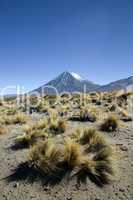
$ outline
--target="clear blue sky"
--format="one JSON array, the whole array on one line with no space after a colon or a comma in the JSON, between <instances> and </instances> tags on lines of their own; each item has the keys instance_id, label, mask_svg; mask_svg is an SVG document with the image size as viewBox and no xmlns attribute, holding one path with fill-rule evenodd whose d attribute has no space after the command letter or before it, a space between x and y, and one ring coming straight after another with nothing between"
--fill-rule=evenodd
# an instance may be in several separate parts
<instances>
[{"instance_id":1,"label":"clear blue sky","mask_svg":"<svg viewBox=\"0 0 133 200\"><path fill-rule=\"evenodd\" d=\"M105 84L114 80L124 78L133 75L133 0L0 0L0 88L9 85L14 85L18 84L22 85L29 90L37 87L55 77L62 72L67 70L68 71L76 72L90 80L101 84Z\"/></svg>"}]
</instances>

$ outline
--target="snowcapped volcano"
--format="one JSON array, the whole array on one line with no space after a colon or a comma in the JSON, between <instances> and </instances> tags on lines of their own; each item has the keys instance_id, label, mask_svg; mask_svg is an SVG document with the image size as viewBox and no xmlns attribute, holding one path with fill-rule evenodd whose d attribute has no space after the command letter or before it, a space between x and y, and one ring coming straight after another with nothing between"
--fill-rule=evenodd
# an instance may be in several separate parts
<instances>
[{"instance_id":1,"label":"snowcapped volcano","mask_svg":"<svg viewBox=\"0 0 133 200\"><path fill-rule=\"evenodd\" d=\"M47 87L46 92L47 93L53 93L51 92L50 91L49 86L55 88L59 92L57 93L70 92L70 93L77 92L84 92L84 88L86 88L86 92L88 92L93 91L99 87L100 86L90 81L84 79L79 75L78 74L73 72L69 72L65 71L54 79L49 82L46 84L35 90L33 91L42 91L42 89Z\"/></svg>"},{"instance_id":2,"label":"snowcapped volcano","mask_svg":"<svg viewBox=\"0 0 133 200\"><path fill-rule=\"evenodd\" d=\"M46 94L53 94L53 90L55 95L55 90L54 90L50 88L55 88L57 93L63 93L68 92L72 93L77 92L85 92L100 91L110 91L123 89L131 87L133 88L133 76L130 77L126 79L122 79L106 85L102 86L101 86L90 81L81 77L79 74L72 72L68 72L66 71L62 73L54 79L50 81L46 84L32 91L31 92L31 93L38 92L42 93L42 91ZM84 88L86 88L86 90L84 91Z\"/></svg>"},{"instance_id":3,"label":"snowcapped volcano","mask_svg":"<svg viewBox=\"0 0 133 200\"><path fill-rule=\"evenodd\" d=\"M81 81L84 80L79 74L72 72L71 71L71 75L76 79Z\"/></svg>"}]
</instances>

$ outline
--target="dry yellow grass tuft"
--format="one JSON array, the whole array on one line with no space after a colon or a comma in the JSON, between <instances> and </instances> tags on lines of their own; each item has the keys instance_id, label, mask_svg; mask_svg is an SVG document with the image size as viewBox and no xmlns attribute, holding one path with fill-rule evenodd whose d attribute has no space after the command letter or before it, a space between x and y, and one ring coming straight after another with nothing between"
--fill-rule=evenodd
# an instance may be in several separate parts
<instances>
[{"instance_id":1,"label":"dry yellow grass tuft","mask_svg":"<svg viewBox=\"0 0 133 200\"><path fill-rule=\"evenodd\" d=\"M83 133L82 140L87 145L82 145L73 141L72 139L68 138L65 144L59 145L55 143L50 139L45 140L47 141L36 143L38 144L30 149L29 160L30 164L31 164L42 173L52 176L56 177L59 172L63 171L65 168L65 172L70 170L75 173L76 170L76 174L73 175L80 175L78 174L84 173L86 177L93 178L97 184L102 185L106 183L109 183L114 173L112 165L113 155L112 149L103 136L99 133L93 130L87 130L84 135Z\"/></svg>"},{"instance_id":2,"label":"dry yellow grass tuft","mask_svg":"<svg viewBox=\"0 0 133 200\"><path fill-rule=\"evenodd\" d=\"M104 131L108 132L115 131L119 128L119 120L117 116L113 115L110 116L104 120L104 121L101 126L101 130Z\"/></svg>"},{"instance_id":3,"label":"dry yellow grass tuft","mask_svg":"<svg viewBox=\"0 0 133 200\"><path fill-rule=\"evenodd\" d=\"M33 131L27 134L25 134L21 136L16 137L15 142L15 144L18 146L22 146L20 147L25 146L23 147L27 146L27 147L36 143L37 141L42 140L42 141L46 139L47 137L48 139L48 133L44 132L46 131L38 130L31 130Z\"/></svg>"},{"instance_id":4,"label":"dry yellow grass tuft","mask_svg":"<svg viewBox=\"0 0 133 200\"><path fill-rule=\"evenodd\" d=\"M85 129L83 133L81 138L80 139L81 144L85 145L86 143L88 146L88 150L95 151L97 151L106 145L107 141L106 143L105 136L100 133L94 129Z\"/></svg>"},{"instance_id":5,"label":"dry yellow grass tuft","mask_svg":"<svg viewBox=\"0 0 133 200\"><path fill-rule=\"evenodd\" d=\"M81 161L82 154L81 153L81 148L80 144L75 143L71 140L70 139L66 142L64 152L64 161L67 163L68 167L73 169L75 167L80 165Z\"/></svg>"},{"instance_id":6,"label":"dry yellow grass tuft","mask_svg":"<svg viewBox=\"0 0 133 200\"><path fill-rule=\"evenodd\" d=\"M31 136L29 135L25 135L27 134L20 136L19 136L15 138L15 144L16 146L20 146L21 148L26 146L26 147L30 145L31 140Z\"/></svg>"},{"instance_id":7,"label":"dry yellow grass tuft","mask_svg":"<svg viewBox=\"0 0 133 200\"><path fill-rule=\"evenodd\" d=\"M28 118L28 116L24 113L18 113L13 117L12 121L13 119L13 124L18 124L16 123L22 124L27 122Z\"/></svg>"},{"instance_id":8,"label":"dry yellow grass tuft","mask_svg":"<svg viewBox=\"0 0 133 200\"><path fill-rule=\"evenodd\" d=\"M38 129L42 129L46 128L48 124L48 120L45 118L43 119L41 119L37 122L36 127Z\"/></svg>"},{"instance_id":9,"label":"dry yellow grass tuft","mask_svg":"<svg viewBox=\"0 0 133 200\"><path fill-rule=\"evenodd\" d=\"M95 112L90 110L86 108L82 109L81 108L80 115L80 121L86 121L95 122L97 119L96 113Z\"/></svg>"},{"instance_id":10,"label":"dry yellow grass tuft","mask_svg":"<svg viewBox=\"0 0 133 200\"><path fill-rule=\"evenodd\" d=\"M29 135L30 134L31 134L34 129L35 131L35 124L29 123L30 124L26 124L22 126L22 131Z\"/></svg>"},{"instance_id":11,"label":"dry yellow grass tuft","mask_svg":"<svg viewBox=\"0 0 133 200\"><path fill-rule=\"evenodd\" d=\"M14 115L12 115L6 116L8 115L3 116L3 123L7 125L14 124L23 124L27 122L28 118L28 116L26 114L22 113L18 113Z\"/></svg>"},{"instance_id":12,"label":"dry yellow grass tuft","mask_svg":"<svg viewBox=\"0 0 133 200\"><path fill-rule=\"evenodd\" d=\"M50 131L54 134L60 134L65 132L67 127L67 122L64 120L60 120L62 119L59 120L51 121L49 127Z\"/></svg>"},{"instance_id":13,"label":"dry yellow grass tuft","mask_svg":"<svg viewBox=\"0 0 133 200\"><path fill-rule=\"evenodd\" d=\"M45 117L44 119L40 119L40 120L34 123L32 123L26 124L22 126L22 130L27 134L31 134L34 130L38 130L45 129L47 127L48 123L47 119Z\"/></svg>"},{"instance_id":14,"label":"dry yellow grass tuft","mask_svg":"<svg viewBox=\"0 0 133 200\"><path fill-rule=\"evenodd\" d=\"M53 175L59 170L58 165L62 160L62 152L52 140L48 139L47 141L41 142L40 142L35 146L30 149L29 158L30 163L37 169L43 173L47 175Z\"/></svg>"}]
</instances>

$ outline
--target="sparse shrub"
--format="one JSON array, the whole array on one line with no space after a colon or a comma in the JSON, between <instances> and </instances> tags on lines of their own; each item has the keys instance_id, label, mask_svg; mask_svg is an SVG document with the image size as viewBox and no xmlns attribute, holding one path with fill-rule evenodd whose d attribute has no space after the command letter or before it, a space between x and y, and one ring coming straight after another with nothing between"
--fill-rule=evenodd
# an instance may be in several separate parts
<instances>
[{"instance_id":1,"label":"sparse shrub","mask_svg":"<svg viewBox=\"0 0 133 200\"><path fill-rule=\"evenodd\" d=\"M20 147L28 147L30 143L31 139L31 136L29 135L24 134L26 135L19 136L15 138L15 146Z\"/></svg>"},{"instance_id":2,"label":"sparse shrub","mask_svg":"<svg viewBox=\"0 0 133 200\"><path fill-rule=\"evenodd\" d=\"M24 132L29 135L30 134L31 134L34 129L35 131L36 125L31 123L32 124L26 124L22 126L22 128L23 132Z\"/></svg>"},{"instance_id":3,"label":"sparse shrub","mask_svg":"<svg viewBox=\"0 0 133 200\"><path fill-rule=\"evenodd\" d=\"M101 130L109 132L112 131L116 131L117 130L119 126L119 122L118 118L114 115L109 116L107 119L105 119L101 126Z\"/></svg>"},{"instance_id":4,"label":"sparse shrub","mask_svg":"<svg viewBox=\"0 0 133 200\"><path fill-rule=\"evenodd\" d=\"M40 120L34 123L25 124L22 128L22 129L26 134L30 134L35 130L41 129L45 129L47 126L48 122L46 118L42 119L40 119Z\"/></svg>"},{"instance_id":5,"label":"sparse shrub","mask_svg":"<svg viewBox=\"0 0 133 200\"><path fill-rule=\"evenodd\" d=\"M81 139L80 137L80 142L83 144L91 144L96 145L94 144L100 143L104 144L105 143L105 139L104 135L101 134L94 129L85 129L83 133Z\"/></svg>"},{"instance_id":6,"label":"sparse shrub","mask_svg":"<svg viewBox=\"0 0 133 200\"><path fill-rule=\"evenodd\" d=\"M18 112L17 111L15 108L11 108L7 110L6 109L6 114L9 115L14 115Z\"/></svg>"},{"instance_id":7,"label":"sparse shrub","mask_svg":"<svg viewBox=\"0 0 133 200\"><path fill-rule=\"evenodd\" d=\"M107 160L95 160L89 159L86 157L85 157L82 163L81 168L79 172L80 174L82 171L82 175L84 173L87 177L91 176L92 180L97 184L100 186L104 186L102 185L107 184L111 181L113 174L114 176L114 171L112 167L111 162Z\"/></svg>"},{"instance_id":8,"label":"sparse shrub","mask_svg":"<svg viewBox=\"0 0 133 200\"><path fill-rule=\"evenodd\" d=\"M70 139L66 142L64 152L64 161L67 163L68 167L73 169L75 167L80 165L81 161L81 154L82 156L81 152L81 148L79 144L75 143L71 140Z\"/></svg>"},{"instance_id":9,"label":"sparse shrub","mask_svg":"<svg viewBox=\"0 0 133 200\"><path fill-rule=\"evenodd\" d=\"M35 143L40 140L44 140L44 139L48 138L48 134L47 133L40 130L33 130L35 131L31 130L33 131L29 134L25 134L21 136L16 137L15 141L15 145L23 147L22 146L26 147L25 146L27 147L34 144Z\"/></svg>"},{"instance_id":10,"label":"sparse shrub","mask_svg":"<svg viewBox=\"0 0 133 200\"><path fill-rule=\"evenodd\" d=\"M121 120L125 122L132 121L133 121L133 118L129 115L128 111L123 109L123 111L122 109L119 113L120 117Z\"/></svg>"},{"instance_id":11,"label":"sparse shrub","mask_svg":"<svg viewBox=\"0 0 133 200\"><path fill-rule=\"evenodd\" d=\"M105 136L104 136L98 132L92 129L91 130L85 131L81 139L87 146L85 146L86 150L85 149L86 154L82 159L80 171L84 172L87 176L87 174L93 176L93 179L97 184L102 185L110 182L111 178L114 174L113 166L112 163L113 157L113 153L112 149L105 139Z\"/></svg>"},{"instance_id":12,"label":"sparse shrub","mask_svg":"<svg viewBox=\"0 0 133 200\"><path fill-rule=\"evenodd\" d=\"M65 172L70 171L75 175L79 176L84 173L84 176L89 178L99 185L101 185L106 184L110 182L111 178L114 173L112 165L112 148L108 145L104 139L100 139L100 138L99 134L94 131L92 131L90 135L91 135L89 142L87 138L88 145L83 146L77 143L70 139L68 139L64 146L58 145L53 142L53 140L49 139L43 142L42 141L30 149L29 159L29 163L33 166L43 174L49 175L54 177L63 178L58 175L65 170ZM92 147L94 148L90 148L90 146ZM96 147L99 146L99 148Z\"/></svg>"},{"instance_id":13,"label":"sparse shrub","mask_svg":"<svg viewBox=\"0 0 133 200\"><path fill-rule=\"evenodd\" d=\"M67 125L66 121L62 120L57 120L59 121L54 121L50 123L49 128L52 133L57 134L64 133L66 130Z\"/></svg>"},{"instance_id":14,"label":"sparse shrub","mask_svg":"<svg viewBox=\"0 0 133 200\"><path fill-rule=\"evenodd\" d=\"M81 109L80 113L77 113L73 115L70 119L71 120L77 121L88 122L86 121L95 122L97 120L97 116L95 112L94 112L90 109L91 110L82 108Z\"/></svg>"},{"instance_id":15,"label":"sparse shrub","mask_svg":"<svg viewBox=\"0 0 133 200\"><path fill-rule=\"evenodd\" d=\"M47 119L45 118L41 119L37 122L36 128L38 129L42 129L46 128L46 127L48 123Z\"/></svg>"},{"instance_id":16,"label":"sparse shrub","mask_svg":"<svg viewBox=\"0 0 133 200\"><path fill-rule=\"evenodd\" d=\"M62 160L62 153L61 149L57 147L57 145L53 143L53 141L49 139L49 140L42 142L40 142L35 146L30 149L29 158L30 163L37 169L43 173L47 175L52 175L54 176L57 172L59 170L58 165Z\"/></svg>"},{"instance_id":17,"label":"sparse shrub","mask_svg":"<svg viewBox=\"0 0 133 200\"><path fill-rule=\"evenodd\" d=\"M26 115L23 113L18 113L12 116L13 115L9 116L11 115L8 116L6 114L3 118L3 123L7 124L5 125L15 124L19 123L20 124L26 123L28 119L27 115Z\"/></svg>"},{"instance_id":18,"label":"sparse shrub","mask_svg":"<svg viewBox=\"0 0 133 200\"><path fill-rule=\"evenodd\" d=\"M15 123L13 122L14 116L9 116L5 115L4 117L3 115L3 124L9 125Z\"/></svg>"},{"instance_id":19,"label":"sparse shrub","mask_svg":"<svg viewBox=\"0 0 133 200\"><path fill-rule=\"evenodd\" d=\"M86 121L95 122L97 118L96 117L95 113L93 112L89 112L86 108L85 110L81 110L80 115L80 121Z\"/></svg>"},{"instance_id":20,"label":"sparse shrub","mask_svg":"<svg viewBox=\"0 0 133 200\"><path fill-rule=\"evenodd\" d=\"M58 131L62 133L64 133L66 130L66 125L67 127L66 121L62 120L59 120L58 123Z\"/></svg>"},{"instance_id":21,"label":"sparse shrub","mask_svg":"<svg viewBox=\"0 0 133 200\"><path fill-rule=\"evenodd\" d=\"M80 128L77 128L75 132L71 135L71 139L77 142L81 140L80 139L82 134L82 132Z\"/></svg>"},{"instance_id":22,"label":"sparse shrub","mask_svg":"<svg viewBox=\"0 0 133 200\"><path fill-rule=\"evenodd\" d=\"M83 133L81 138L80 139L81 144L86 144L91 142L89 141L93 138L92 137L96 135L96 130L94 129L85 129Z\"/></svg>"},{"instance_id":23,"label":"sparse shrub","mask_svg":"<svg viewBox=\"0 0 133 200\"><path fill-rule=\"evenodd\" d=\"M128 117L129 115L128 111L123 109L119 112L119 115L122 117Z\"/></svg>"},{"instance_id":24,"label":"sparse shrub","mask_svg":"<svg viewBox=\"0 0 133 200\"><path fill-rule=\"evenodd\" d=\"M16 124L18 123L22 124L27 122L28 118L29 117L25 114L23 113L20 113L16 114L13 118L13 123Z\"/></svg>"},{"instance_id":25,"label":"sparse shrub","mask_svg":"<svg viewBox=\"0 0 133 200\"><path fill-rule=\"evenodd\" d=\"M58 119L58 115L57 111L56 111L53 109L49 109L48 114L49 112L49 122L52 122L57 120Z\"/></svg>"}]
</instances>

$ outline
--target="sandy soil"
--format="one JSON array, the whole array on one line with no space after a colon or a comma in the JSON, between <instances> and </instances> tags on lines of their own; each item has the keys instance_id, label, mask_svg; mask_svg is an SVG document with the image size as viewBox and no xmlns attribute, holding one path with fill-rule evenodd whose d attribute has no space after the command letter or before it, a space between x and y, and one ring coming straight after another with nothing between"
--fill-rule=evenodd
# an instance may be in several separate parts
<instances>
[{"instance_id":1,"label":"sandy soil","mask_svg":"<svg viewBox=\"0 0 133 200\"><path fill-rule=\"evenodd\" d=\"M10 126L9 134L4 135L0 136L0 200L55 200L53 199L60 200L108 200L133 200L133 122L125 123L125 127L121 128L117 133L113 134L112 133L108 134L108 138L112 143L116 144L120 151L119 158L116 163L118 165L115 180L109 185L104 186L103 188L99 187L89 179L86 183L77 184L77 179L68 180L67 178L63 179L60 183L51 185L44 185L42 181L30 170L25 167L27 166L21 166L21 168L17 167L23 162L27 160L27 149L18 149L11 148L13 144L16 135L21 134L19 126ZM16 168L16 174L13 173Z\"/></svg>"}]
</instances>

